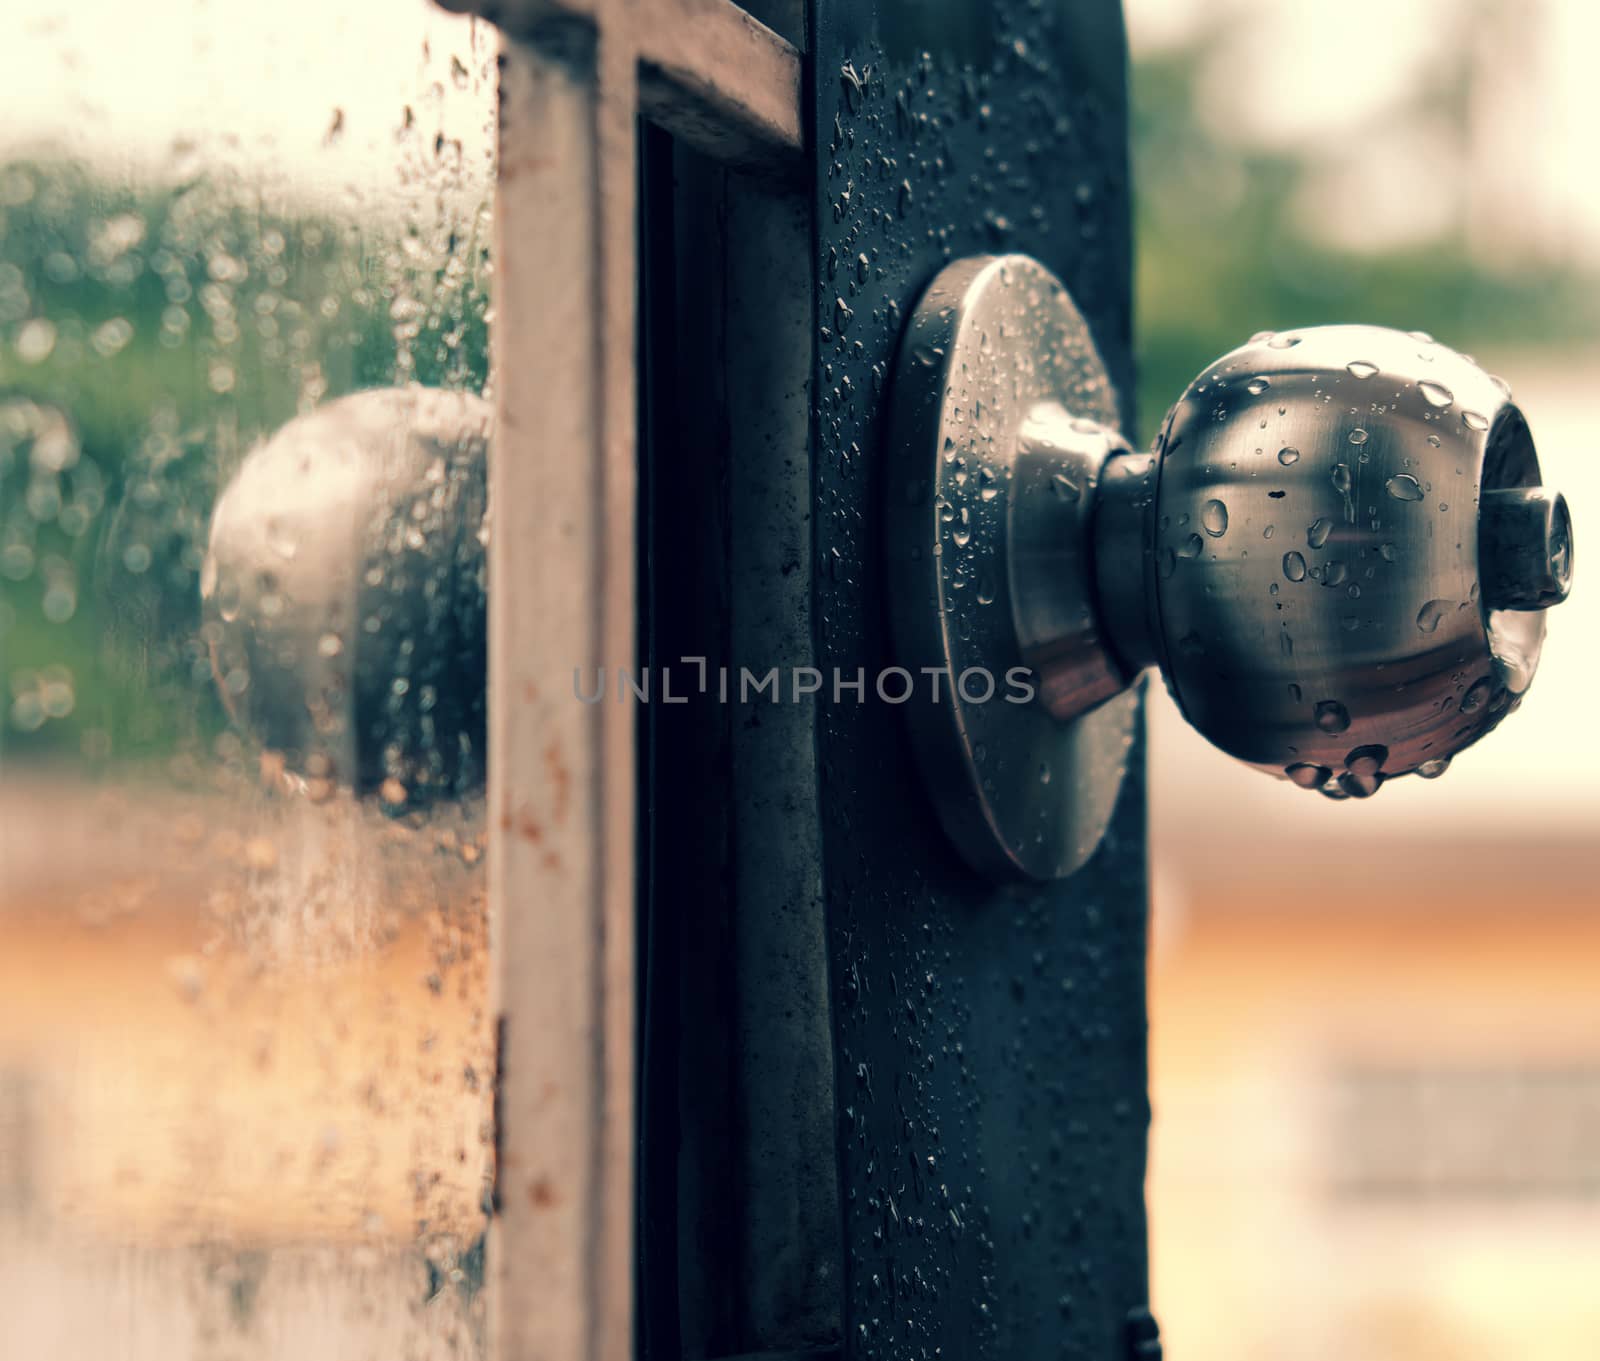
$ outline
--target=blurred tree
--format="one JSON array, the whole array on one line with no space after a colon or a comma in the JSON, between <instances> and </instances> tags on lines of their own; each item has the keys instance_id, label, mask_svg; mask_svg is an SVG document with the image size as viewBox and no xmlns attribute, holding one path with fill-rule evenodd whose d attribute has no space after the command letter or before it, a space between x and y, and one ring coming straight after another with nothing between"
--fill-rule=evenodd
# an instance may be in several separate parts
<instances>
[{"instance_id":1,"label":"blurred tree","mask_svg":"<svg viewBox=\"0 0 1600 1361\"><path fill-rule=\"evenodd\" d=\"M1304 191L1321 167L1305 152L1262 149L1218 130L1203 114L1201 91L1206 73L1225 51L1238 26L1256 21L1254 11L1223 9L1207 20L1184 43L1136 61L1132 74L1132 146L1136 199L1136 306L1140 368L1140 430L1147 439L1158 427L1167 406L1204 365L1259 330L1332 322L1364 322L1427 331L1460 350L1517 343L1553 343L1595 334L1597 316L1595 282L1567 265L1546 263L1524 252L1499 269L1470 250L1472 90L1482 79L1527 80L1526 68L1506 61L1486 63L1477 43L1484 25L1476 21L1442 26L1426 69L1402 106L1385 112L1381 136L1423 121L1446 128L1455 153L1453 201L1444 233L1422 244L1358 252L1330 245L1307 231Z\"/></svg>"}]
</instances>

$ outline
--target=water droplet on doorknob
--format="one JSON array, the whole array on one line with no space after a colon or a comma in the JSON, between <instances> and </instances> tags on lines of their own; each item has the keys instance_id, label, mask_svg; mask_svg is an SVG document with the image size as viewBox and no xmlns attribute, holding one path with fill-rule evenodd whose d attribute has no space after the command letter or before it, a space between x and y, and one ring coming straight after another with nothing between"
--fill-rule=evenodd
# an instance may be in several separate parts
<instances>
[{"instance_id":1,"label":"water droplet on doorknob","mask_svg":"<svg viewBox=\"0 0 1600 1361\"><path fill-rule=\"evenodd\" d=\"M1470 714L1480 710L1489 699L1493 690L1493 681L1486 676L1481 678L1470 687L1460 702L1459 711L1463 714Z\"/></svg>"},{"instance_id":2,"label":"water droplet on doorknob","mask_svg":"<svg viewBox=\"0 0 1600 1361\"><path fill-rule=\"evenodd\" d=\"M1378 366L1369 362L1359 360L1350 362L1346 367L1348 372L1353 376L1359 379L1367 379L1378 373Z\"/></svg>"},{"instance_id":3,"label":"water droplet on doorknob","mask_svg":"<svg viewBox=\"0 0 1600 1361\"><path fill-rule=\"evenodd\" d=\"M1202 525L1208 535L1214 538L1224 536L1228 527L1228 513L1225 505L1221 500L1213 499L1207 501L1203 507L1201 517Z\"/></svg>"},{"instance_id":4,"label":"water droplet on doorknob","mask_svg":"<svg viewBox=\"0 0 1600 1361\"><path fill-rule=\"evenodd\" d=\"M1278 454L1278 460L1280 464L1286 467L1296 463L1300 457L1298 449L1291 447L1283 447Z\"/></svg>"},{"instance_id":5,"label":"water droplet on doorknob","mask_svg":"<svg viewBox=\"0 0 1600 1361\"><path fill-rule=\"evenodd\" d=\"M1463 411L1461 414L1463 422L1472 430L1480 432L1487 430L1489 425L1487 418L1474 411Z\"/></svg>"},{"instance_id":6,"label":"water droplet on doorknob","mask_svg":"<svg viewBox=\"0 0 1600 1361\"><path fill-rule=\"evenodd\" d=\"M1327 733L1334 734L1344 732L1349 728L1351 720L1348 711L1343 704L1335 700L1325 700L1317 703L1315 707L1315 720L1318 728Z\"/></svg>"},{"instance_id":7,"label":"water droplet on doorknob","mask_svg":"<svg viewBox=\"0 0 1600 1361\"><path fill-rule=\"evenodd\" d=\"M1388 495L1395 499L1410 502L1420 501L1424 495L1424 491L1416 478L1408 474L1398 474L1388 479L1385 486Z\"/></svg>"},{"instance_id":8,"label":"water droplet on doorknob","mask_svg":"<svg viewBox=\"0 0 1600 1361\"><path fill-rule=\"evenodd\" d=\"M1307 543L1313 549L1320 549L1325 545L1331 533L1332 521L1326 517L1320 517L1307 528Z\"/></svg>"},{"instance_id":9,"label":"water droplet on doorknob","mask_svg":"<svg viewBox=\"0 0 1600 1361\"><path fill-rule=\"evenodd\" d=\"M1307 567L1304 557L1298 552L1292 551L1285 554L1282 561L1283 573L1290 582L1299 582L1304 580L1307 574Z\"/></svg>"},{"instance_id":10,"label":"water droplet on doorknob","mask_svg":"<svg viewBox=\"0 0 1600 1361\"><path fill-rule=\"evenodd\" d=\"M1445 615L1452 607L1452 603L1442 599L1432 599L1425 603L1416 616L1417 628L1424 633L1434 633Z\"/></svg>"},{"instance_id":11,"label":"water droplet on doorknob","mask_svg":"<svg viewBox=\"0 0 1600 1361\"><path fill-rule=\"evenodd\" d=\"M1346 770L1358 776L1370 776L1379 774L1389 755L1388 747L1380 744L1372 744L1355 748L1348 753L1345 759Z\"/></svg>"},{"instance_id":12,"label":"water droplet on doorknob","mask_svg":"<svg viewBox=\"0 0 1600 1361\"><path fill-rule=\"evenodd\" d=\"M1328 767L1310 763L1296 763L1285 768L1285 776L1299 787L1307 789L1318 789L1332 777L1332 772Z\"/></svg>"},{"instance_id":13,"label":"water droplet on doorknob","mask_svg":"<svg viewBox=\"0 0 1600 1361\"><path fill-rule=\"evenodd\" d=\"M1425 761L1417 767L1416 774L1426 779L1436 779L1443 775L1450 766L1450 757L1443 757Z\"/></svg>"},{"instance_id":14,"label":"water droplet on doorknob","mask_svg":"<svg viewBox=\"0 0 1600 1361\"><path fill-rule=\"evenodd\" d=\"M1246 385L1246 390L1250 395L1259 396L1271 388L1270 380L1265 377L1257 377L1250 380Z\"/></svg>"},{"instance_id":15,"label":"water droplet on doorknob","mask_svg":"<svg viewBox=\"0 0 1600 1361\"><path fill-rule=\"evenodd\" d=\"M1375 794L1381 785L1383 777L1378 774L1360 774L1353 772L1346 772L1339 777L1338 786L1347 795L1352 798L1362 799L1370 797Z\"/></svg>"},{"instance_id":16,"label":"water droplet on doorknob","mask_svg":"<svg viewBox=\"0 0 1600 1361\"><path fill-rule=\"evenodd\" d=\"M1354 445L1360 446L1366 443L1369 437L1368 432L1363 428L1358 427L1352 430L1349 435L1349 442Z\"/></svg>"},{"instance_id":17,"label":"water droplet on doorknob","mask_svg":"<svg viewBox=\"0 0 1600 1361\"><path fill-rule=\"evenodd\" d=\"M1454 401L1453 393L1448 388L1436 382L1425 380L1419 383L1419 390L1427 402L1432 406L1438 409L1447 409Z\"/></svg>"},{"instance_id":18,"label":"water droplet on doorknob","mask_svg":"<svg viewBox=\"0 0 1600 1361\"><path fill-rule=\"evenodd\" d=\"M1199 557L1204 547L1203 541L1198 534L1189 534L1177 551L1177 556L1187 560L1191 560Z\"/></svg>"}]
</instances>

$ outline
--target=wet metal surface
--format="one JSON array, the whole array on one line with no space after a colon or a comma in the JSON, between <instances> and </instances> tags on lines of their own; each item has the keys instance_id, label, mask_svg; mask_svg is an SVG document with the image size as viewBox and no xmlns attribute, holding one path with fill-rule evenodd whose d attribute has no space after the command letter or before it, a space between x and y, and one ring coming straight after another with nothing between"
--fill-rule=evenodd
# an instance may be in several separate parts
<instances>
[{"instance_id":1,"label":"wet metal surface","mask_svg":"<svg viewBox=\"0 0 1600 1361\"><path fill-rule=\"evenodd\" d=\"M1128 1314L1147 1298L1143 1185L1147 1117L1144 990L1145 874L1142 778L1130 774L1105 840L1079 874L1045 887L995 888L965 867L947 842L919 782L902 713L876 701L825 706L819 736L845 1258L844 1350L856 1357L1125 1357ZM1034 255L1063 280L1083 314L1125 404L1130 393L1128 217L1123 37L1118 5L1038 6L821 0L814 9L818 363L814 391L818 666L874 672L891 664L882 545L886 392L897 343L912 306L942 265L963 255L1017 250Z\"/></svg>"},{"instance_id":2,"label":"wet metal surface","mask_svg":"<svg viewBox=\"0 0 1600 1361\"><path fill-rule=\"evenodd\" d=\"M898 660L917 677L944 672L938 695L915 698L905 708L923 775L945 827L970 864L997 880L1059 878L1083 866L1103 835L1117 799L1138 704L1102 642L1093 585L1091 528L1102 467L1128 446L1116 433L1116 395L1080 313L1057 280L1027 255L969 257L944 268L917 303L897 353L886 459L885 526L891 621Z\"/></svg>"}]
</instances>

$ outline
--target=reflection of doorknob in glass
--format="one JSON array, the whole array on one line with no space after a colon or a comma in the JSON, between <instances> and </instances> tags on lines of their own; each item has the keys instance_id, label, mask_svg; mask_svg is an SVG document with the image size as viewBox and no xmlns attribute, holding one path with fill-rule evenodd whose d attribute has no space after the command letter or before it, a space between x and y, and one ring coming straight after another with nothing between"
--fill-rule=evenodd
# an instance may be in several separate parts
<instances>
[{"instance_id":1,"label":"reflection of doorknob in glass","mask_svg":"<svg viewBox=\"0 0 1600 1361\"><path fill-rule=\"evenodd\" d=\"M900 662L907 667L998 674L1019 661L1033 670L1038 700L1021 707L986 694L980 679L908 705L916 748L947 829L973 865L998 875L1046 878L1072 871L1100 840L1119 781L1132 715L1125 688L1146 665L1159 666L1184 716L1209 740L1242 760L1334 799L1367 797L1401 774L1433 776L1519 704L1537 665L1546 607L1566 597L1572 573L1572 535L1564 498L1543 488L1528 426L1503 383L1429 336L1360 325L1262 333L1207 367L1177 401L1148 453L1134 453L1117 433L1109 383L1083 321L1060 283L1037 261L1017 256L961 260L941 272L911 317L897 363L886 496L892 619Z\"/></svg>"},{"instance_id":2,"label":"reflection of doorknob in glass","mask_svg":"<svg viewBox=\"0 0 1600 1361\"><path fill-rule=\"evenodd\" d=\"M231 714L317 793L344 784L406 805L481 782L485 717L485 486L490 406L472 394L412 387L354 393L292 421L248 455L215 505L202 577L203 629L220 692Z\"/></svg>"}]
</instances>

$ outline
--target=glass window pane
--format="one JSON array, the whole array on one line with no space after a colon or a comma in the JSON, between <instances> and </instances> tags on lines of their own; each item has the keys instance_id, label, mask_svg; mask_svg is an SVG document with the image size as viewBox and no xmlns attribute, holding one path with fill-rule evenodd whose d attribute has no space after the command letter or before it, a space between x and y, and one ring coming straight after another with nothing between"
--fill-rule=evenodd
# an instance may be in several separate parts
<instances>
[{"instance_id":1,"label":"glass window pane","mask_svg":"<svg viewBox=\"0 0 1600 1361\"><path fill-rule=\"evenodd\" d=\"M0 920L0 1302L8 1355L60 1358L469 1357L483 1354L482 1247L491 1158L483 813L485 456L494 33L416 0L279 0L270 6L20 2L0 18Z\"/></svg>"}]
</instances>

